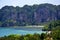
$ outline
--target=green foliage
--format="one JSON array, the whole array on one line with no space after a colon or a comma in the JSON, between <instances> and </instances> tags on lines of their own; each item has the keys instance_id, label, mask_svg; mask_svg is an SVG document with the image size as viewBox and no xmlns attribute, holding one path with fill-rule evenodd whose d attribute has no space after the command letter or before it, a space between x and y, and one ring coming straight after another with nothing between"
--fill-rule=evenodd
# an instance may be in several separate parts
<instances>
[{"instance_id":1,"label":"green foliage","mask_svg":"<svg viewBox=\"0 0 60 40\"><path fill-rule=\"evenodd\" d=\"M60 26L60 20L55 20L57 21L52 21L45 25L44 29L47 30L52 30L58 26Z\"/></svg>"},{"instance_id":2,"label":"green foliage","mask_svg":"<svg viewBox=\"0 0 60 40\"><path fill-rule=\"evenodd\" d=\"M60 26L57 27L52 30L52 36L54 39L55 40L60 40Z\"/></svg>"},{"instance_id":3,"label":"green foliage","mask_svg":"<svg viewBox=\"0 0 60 40\"><path fill-rule=\"evenodd\" d=\"M0 40L40 40L45 39L43 38L41 39L42 35L44 37L45 36L44 33L40 35L41 34L38 34L34 33L36 34L31 35L33 34L22 35L18 35L14 34L8 36L0 37Z\"/></svg>"},{"instance_id":4,"label":"green foliage","mask_svg":"<svg viewBox=\"0 0 60 40\"><path fill-rule=\"evenodd\" d=\"M53 21L48 24L47 26L46 24L47 30L49 30L53 32L49 35L52 36L53 39L56 40L60 40L60 20L55 20L57 21ZM49 36L48 35L48 37L49 37Z\"/></svg>"}]
</instances>

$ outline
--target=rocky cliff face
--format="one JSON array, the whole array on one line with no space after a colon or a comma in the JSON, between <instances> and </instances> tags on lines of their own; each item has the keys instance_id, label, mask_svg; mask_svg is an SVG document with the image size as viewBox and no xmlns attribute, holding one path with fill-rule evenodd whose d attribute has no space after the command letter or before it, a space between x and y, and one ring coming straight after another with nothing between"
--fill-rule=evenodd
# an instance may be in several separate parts
<instances>
[{"instance_id":1,"label":"rocky cliff face","mask_svg":"<svg viewBox=\"0 0 60 40\"><path fill-rule=\"evenodd\" d=\"M55 6L57 5L47 4L42 4L38 5L35 5L31 6L25 5L24 7L20 7L16 6L18 7L9 6L5 6L0 9L0 26L4 27L5 26L19 26L32 25L40 25L42 23L48 22L54 20L60 20L60 5Z\"/></svg>"}]
</instances>

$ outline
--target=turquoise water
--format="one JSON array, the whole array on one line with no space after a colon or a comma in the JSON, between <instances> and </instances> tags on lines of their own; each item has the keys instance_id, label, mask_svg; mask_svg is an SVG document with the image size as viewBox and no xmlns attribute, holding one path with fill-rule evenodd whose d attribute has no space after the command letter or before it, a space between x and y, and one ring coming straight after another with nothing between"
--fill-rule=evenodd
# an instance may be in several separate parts
<instances>
[{"instance_id":1,"label":"turquoise water","mask_svg":"<svg viewBox=\"0 0 60 40\"><path fill-rule=\"evenodd\" d=\"M44 32L45 34L45 32L40 29L32 28L4 28L0 27L0 37L7 36L11 34L18 34L23 35L28 34L32 34L36 33L40 34Z\"/></svg>"}]
</instances>

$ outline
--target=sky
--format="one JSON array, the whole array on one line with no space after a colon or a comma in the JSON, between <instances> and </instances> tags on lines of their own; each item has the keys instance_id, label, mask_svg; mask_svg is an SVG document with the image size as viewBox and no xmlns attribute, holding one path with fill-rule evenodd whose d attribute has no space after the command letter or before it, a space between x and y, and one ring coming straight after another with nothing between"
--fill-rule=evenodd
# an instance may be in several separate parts
<instances>
[{"instance_id":1,"label":"sky","mask_svg":"<svg viewBox=\"0 0 60 40\"><path fill-rule=\"evenodd\" d=\"M10 6L14 6L17 7L15 6L23 7L25 5L30 5L39 4L48 3L56 5L60 5L60 0L0 0L0 8L2 8L2 7L7 5Z\"/></svg>"}]
</instances>

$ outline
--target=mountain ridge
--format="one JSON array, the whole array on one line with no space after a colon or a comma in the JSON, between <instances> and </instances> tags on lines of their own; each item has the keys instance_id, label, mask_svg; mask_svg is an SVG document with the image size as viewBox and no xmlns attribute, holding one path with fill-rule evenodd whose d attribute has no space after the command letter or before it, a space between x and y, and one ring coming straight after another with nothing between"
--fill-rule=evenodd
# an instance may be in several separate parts
<instances>
[{"instance_id":1,"label":"mountain ridge","mask_svg":"<svg viewBox=\"0 0 60 40\"><path fill-rule=\"evenodd\" d=\"M4 27L7 26L7 27L10 26L21 26L34 25L40 25L42 23L49 22L55 20L60 20L60 5L46 4L48 3L44 4L34 5L32 6L26 5L22 7L16 6L17 7L9 6L5 6L0 9L0 26Z\"/></svg>"}]
</instances>

